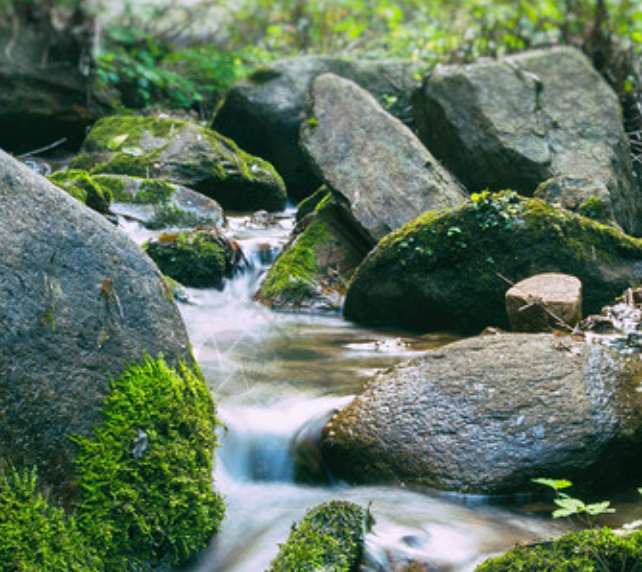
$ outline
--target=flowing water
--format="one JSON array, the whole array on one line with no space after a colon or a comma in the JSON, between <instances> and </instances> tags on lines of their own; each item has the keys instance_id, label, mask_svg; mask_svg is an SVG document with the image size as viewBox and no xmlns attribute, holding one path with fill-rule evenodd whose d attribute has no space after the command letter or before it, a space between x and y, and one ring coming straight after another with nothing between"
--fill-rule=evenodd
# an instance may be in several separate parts
<instances>
[{"instance_id":1,"label":"flowing water","mask_svg":"<svg viewBox=\"0 0 642 572\"><path fill-rule=\"evenodd\" d=\"M493 506L487 499L408 489L400 486L349 486L329 476L315 446L322 427L332 411L346 405L374 372L455 339L445 335L416 336L401 332L365 329L346 322L337 314L275 313L251 300L271 256L286 240L292 226L291 211L267 228L255 228L248 218L231 219L229 233L240 242L251 261L247 272L227 282L223 291L187 289L189 303L180 304L196 356L219 407L218 412L224 426L215 467L216 486L226 499L227 513L221 532L189 572L260 572L265 570L290 532L291 525L317 504L334 499L346 499L371 508L377 523L368 538L364 572L391 572L404 569L403 562L431 563L425 570L471 571L485 556L506 550L518 542L534 540L560 531L550 521L522 509ZM136 224L121 221L128 233L139 242L151 235Z\"/></svg>"}]
</instances>

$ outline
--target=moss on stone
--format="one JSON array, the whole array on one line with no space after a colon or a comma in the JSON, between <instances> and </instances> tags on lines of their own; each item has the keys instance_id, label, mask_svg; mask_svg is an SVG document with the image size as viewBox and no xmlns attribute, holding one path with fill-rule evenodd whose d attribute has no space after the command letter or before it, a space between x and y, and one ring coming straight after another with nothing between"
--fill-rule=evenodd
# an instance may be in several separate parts
<instances>
[{"instance_id":1,"label":"moss on stone","mask_svg":"<svg viewBox=\"0 0 642 572\"><path fill-rule=\"evenodd\" d=\"M578 209L578 214L596 221L606 224L609 222L609 214L608 209L604 201L598 197L593 196L587 199Z\"/></svg>"},{"instance_id":2,"label":"moss on stone","mask_svg":"<svg viewBox=\"0 0 642 572\"><path fill-rule=\"evenodd\" d=\"M267 572L280 572L330 570L334 572L353 572L357 570L363 551L365 536L373 524L373 520L368 510L347 501L332 501L309 511L298 526L293 526L291 535L269 567Z\"/></svg>"},{"instance_id":3,"label":"moss on stone","mask_svg":"<svg viewBox=\"0 0 642 572\"><path fill-rule=\"evenodd\" d=\"M104 187L97 181L90 177L86 171L82 170L73 169L71 170L57 172L47 177L51 182L68 193L79 201L100 213L106 213L113 198L110 188Z\"/></svg>"},{"instance_id":4,"label":"moss on stone","mask_svg":"<svg viewBox=\"0 0 642 572\"><path fill-rule=\"evenodd\" d=\"M640 555L642 551L642 532L624 536L615 534L612 530L605 528L600 530L589 530L577 533L570 533L558 539L524 547L516 548L499 557L489 560L477 567L476 572L586 572L611 571L633 572L640 569Z\"/></svg>"},{"instance_id":5,"label":"moss on stone","mask_svg":"<svg viewBox=\"0 0 642 572\"><path fill-rule=\"evenodd\" d=\"M182 362L173 370L163 360L147 358L112 382L104 404L103 421L92 438L76 437L79 450L77 461L78 485L83 495L78 511L78 520L86 536L99 551L108 571L156 569L161 564L179 565L193 558L208 542L217 530L224 513L223 501L213 490L212 461L217 442L215 433L216 419L213 401L204 382Z\"/></svg>"},{"instance_id":6,"label":"moss on stone","mask_svg":"<svg viewBox=\"0 0 642 572\"><path fill-rule=\"evenodd\" d=\"M126 192L126 186L124 182L117 177L97 174L92 176L93 181L94 181L104 189L108 190L115 202L127 202L129 196Z\"/></svg>"},{"instance_id":7,"label":"moss on stone","mask_svg":"<svg viewBox=\"0 0 642 572\"><path fill-rule=\"evenodd\" d=\"M0 561L2 570L6 572L23 572L27 571L50 572L84 572L88 570L99 572L104 570L103 564L96 551L79 529L74 518L67 516L63 510L53 505L47 496L41 493L35 469L19 471L11 469L0 472Z\"/></svg>"},{"instance_id":8,"label":"moss on stone","mask_svg":"<svg viewBox=\"0 0 642 572\"><path fill-rule=\"evenodd\" d=\"M261 287L260 295L261 299L277 300L282 303L296 303L304 299L315 295L317 284L316 276L319 271L316 254L318 247L330 239L331 232L326 222L321 217L317 217L302 231L277 259L266 275Z\"/></svg>"},{"instance_id":9,"label":"moss on stone","mask_svg":"<svg viewBox=\"0 0 642 572\"><path fill-rule=\"evenodd\" d=\"M162 234L159 238L147 242L143 247L164 274L187 286L200 287L216 287L220 285L225 276L229 275L233 269L231 263L231 245L216 229L212 228Z\"/></svg>"}]
</instances>

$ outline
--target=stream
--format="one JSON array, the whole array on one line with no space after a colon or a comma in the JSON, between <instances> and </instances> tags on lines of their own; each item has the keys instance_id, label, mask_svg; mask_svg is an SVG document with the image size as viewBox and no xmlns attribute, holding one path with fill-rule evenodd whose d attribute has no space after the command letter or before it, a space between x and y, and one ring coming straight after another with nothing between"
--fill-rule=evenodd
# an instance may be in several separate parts
<instances>
[{"instance_id":1,"label":"stream","mask_svg":"<svg viewBox=\"0 0 642 572\"><path fill-rule=\"evenodd\" d=\"M228 281L223 290L185 289L189 302L179 304L198 361L218 405L218 414L223 424L215 467L215 485L227 503L227 514L220 533L188 572L260 572L266 569L289 534L292 524L300 520L309 509L332 499L346 499L370 508L377 522L367 539L363 572L402 572L410 562L423 566L413 570L470 571L485 558L520 543L560 533L560 526L526 505L499 505L486 498L393 486L350 486L329 476L314 444L331 412L346 405L374 372L456 339L449 335L433 334L421 336L405 332L368 329L344 321L339 314L276 313L251 300L264 270L285 242L293 225L293 209L277 218L276 223L266 228L253 225L249 217L230 218L228 234L240 243L249 260L248 270ZM139 243L152 235L135 222L120 220L122 228Z\"/></svg>"}]
</instances>

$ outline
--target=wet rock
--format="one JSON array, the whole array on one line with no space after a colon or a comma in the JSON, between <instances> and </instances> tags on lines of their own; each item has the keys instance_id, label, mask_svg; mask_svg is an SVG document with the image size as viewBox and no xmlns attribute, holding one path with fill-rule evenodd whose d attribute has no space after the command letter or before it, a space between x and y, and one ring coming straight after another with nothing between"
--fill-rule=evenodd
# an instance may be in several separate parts
<instances>
[{"instance_id":1,"label":"wet rock","mask_svg":"<svg viewBox=\"0 0 642 572\"><path fill-rule=\"evenodd\" d=\"M584 179L567 176L559 176L546 180L535 190L534 197L543 199L555 206L563 208L592 219L603 224L608 224L619 228L614 216L609 190L602 182L592 179Z\"/></svg>"},{"instance_id":2,"label":"wet rock","mask_svg":"<svg viewBox=\"0 0 642 572\"><path fill-rule=\"evenodd\" d=\"M147 179L117 175L96 175L91 177L93 181L110 190L115 202L110 207L111 213L134 219L151 229L174 227L179 228L192 228L200 226L211 226L222 227L226 221L221 206L213 199L182 186L157 179Z\"/></svg>"},{"instance_id":3,"label":"wet rock","mask_svg":"<svg viewBox=\"0 0 642 572\"><path fill-rule=\"evenodd\" d=\"M184 186L214 199L226 210L242 212L264 209L271 212L282 210L287 202L284 183L269 163L242 151L230 140L213 131L194 123L171 118L155 117L111 116L98 121L90 132L81 149L81 154L71 163L71 168L86 169L92 174L117 174L145 178L159 179Z\"/></svg>"},{"instance_id":4,"label":"wet rock","mask_svg":"<svg viewBox=\"0 0 642 572\"><path fill-rule=\"evenodd\" d=\"M383 239L364 261L353 278L345 300L344 314L348 319L364 323L400 326L426 331L444 329L467 332L478 332L488 326L506 328L508 324L505 306L505 295L511 284L540 273L557 272L575 276L583 283L583 306L586 313L599 313L603 306L610 303L633 282L642 280L642 242L614 229L554 207L539 199L525 199L513 193L483 194L461 207L448 211L427 213Z\"/></svg>"},{"instance_id":5,"label":"wet rock","mask_svg":"<svg viewBox=\"0 0 642 572\"><path fill-rule=\"evenodd\" d=\"M163 234L147 242L143 246L149 256L153 259L164 274L186 286L199 287L220 287L225 277L229 277L244 264L245 258L238 244L228 239L216 228L212 227Z\"/></svg>"},{"instance_id":6,"label":"wet rock","mask_svg":"<svg viewBox=\"0 0 642 572\"><path fill-rule=\"evenodd\" d=\"M506 493L529 490L533 475L567 478L588 485L613 486L642 477L642 464L634 452L642 440L642 399L637 389L640 382L640 362L609 348L546 334L506 334L477 337L457 342L378 374L352 403L329 421L324 429L322 446L325 458L336 474L354 482L398 482L453 491L485 494Z\"/></svg>"},{"instance_id":7,"label":"wet rock","mask_svg":"<svg viewBox=\"0 0 642 572\"><path fill-rule=\"evenodd\" d=\"M375 241L426 211L457 206L465 200L466 196L461 188L438 163L409 129L383 109L371 95L353 82L331 74L325 74L314 80L310 96L309 118L301 133L301 145L317 173L327 184L347 197L355 217L368 231Z\"/></svg>"},{"instance_id":8,"label":"wet rock","mask_svg":"<svg viewBox=\"0 0 642 572\"><path fill-rule=\"evenodd\" d=\"M407 124L413 125L410 95L417 84L414 78L421 66L415 62L398 60L380 61L351 61L315 56L305 56L284 59L258 70L232 88L214 119L212 127L234 140L245 150L268 160L274 165L286 182L290 195L299 201L319 187L320 181L310 169L299 148L299 132L303 122L307 96L310 86L315 78L325 73L331 73L351 80L370 92L387 110Z\"/></svg>"},{"instance_id":9,"label":"wet rock","mask_svg":"<svg viewBox=\"0 0 642 572\"><path fill-rule=\"evenodd\" d=\"M110 378L117 377L133 362L162 353L171 364L180 358L190 360L189 341L180 315L157 268L141 249L123 235L106 220L4 153L0 152L0 240L3 249L0 279L0 457L19 466L36 466L45 485L62 494L70 493L74 486L74 457L77 451L70 435L91 436L99 421Z\"/></svg>"},{"instance_id":10,"label":"wet rock","mask_svg":"<svg viewBox=\"0 0 642 572\"><path fill-rule=\"evenodd\" d=\"M294 309L337 310L343 303L348 281L374 243L354 218L344 199L340 199L328 191L325 196L310 213L297 224L292 237L267 273L256 296L259 301L274 308Z\"/></svg>"},{"instance_id":11,"label":"wet rock","mask_svg":"<svg viewBox=\"0 0 642 572\"><path fill-rule=\"evenodd\" d=\"M556 329L565 329L572 330L582 320L582 284L577 278L568 275L552 273L547 273L534 276L521 281L510 288L506 294L506 309L512 332L544 332Z\"/></svg>"},{"instance_id":12,"label":"wet rock","mask_svg":"<svg viewBox=\"0 0 642 572\"><path fill-rule=\"evenodd\" d=\"M616 220L627 233L638 235L642 233L642 202L638 185L633 176L629 145L622 126L621 112L617 97L581 52L568 46L549 50L531 52L505 58L499 61L486 61L470 65L439 68L427 75L420 90L415 93L414 103L420 135L430 149L471 191L512 189L530 196L540 183L552 177L562 175L599 181L607 187Z\"/></svg>"}]
</instances>

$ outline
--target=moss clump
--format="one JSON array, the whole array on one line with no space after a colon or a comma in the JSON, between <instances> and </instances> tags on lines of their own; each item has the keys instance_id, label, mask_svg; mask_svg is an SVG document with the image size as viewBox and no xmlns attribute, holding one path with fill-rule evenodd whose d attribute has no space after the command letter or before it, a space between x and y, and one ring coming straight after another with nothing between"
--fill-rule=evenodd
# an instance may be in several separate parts
<instances>
[{"instance_id":1,"label":"moss clump","mask_svg":"<svg viewBox=\"0 0 642 572\"><path fill-rule=\"evenodd\" d=\"M40 492L35 470L18 472L11 469L0 474L0 561L2 570L6 572L23 572L27 571L50 572L84 572L88 570L99 572L104 569L98 553L80 531L75 520L67 516L63 510L52 505L47 497Z\"/></svg>"},{"instance_id":2,"label":"moss clump","mask_svg":"<svg viewBox=\"0 0 642 572\"><path fill-rule=\"evenodd\" d=\"M308 512L299 525L293 527L291 535L269 567L267 572L312 572L320 570L331 570L335 572L354 572L359 564L363 551L365 536L373 524L373 520L368 510L349 502L341 501L333 501L320 506Z\"/></svg>"},{"instance_id":3,"label":"moss clump","mask_svg":"<svg viewBox=\"0 0 642 572\"><path fill-rule=\"evenodd\" d=\"M77 438L79 453L77 459L78 485L82 493L82 503L79 508L78 519L92 545L100 551L107 571L148 570L162 564L177 565L186 562L205 546L217 530L224 513L224 504L212 488L212 460L216 446L214 405L206 385L182 362L173 370L162 360L147 358L112 382L103 409L104 420L91 439Z\"/></svg>"},{"instance_id":4,"label":"moss clump","mask_svg":"<svg viewBox=\"0 0 642 572\"><path fill-rule=\"evenodd\" d=\"M383 239L356 273L349 288L345 304L345 317L360 322L407 327L422 330L445 328L465 332L477 331L489 325L507 327L508 321L505 309L505 293L512 284L542 272L559 272L577 276L583 283L583 307L588 313L597 312L623 291L642 279L642 241L630 237L615 229L533 198L527 199L510 192L496 194L482 193L458 208L426 213Z\"/></svg>"},{"instance_id":5,"label":"moss clump","mask_svg":"<svg viewBox=\"0 0 642 572\"><path fill-rule=\"evenodd\" d=\"M114 201L119 202L126 202L126 197L129 197L126 191L126 186L124 182L117 177L97 174L92 176L92 180L110 193Z\"/></svg>"},{"instance_id":6,"label":"moss clump","mask_svg":"<svg viewBox=\"0 0 642 572\"><path fill-rule=\"evenodd\" d=\"M105 187L91 177L87 172L82 170L74 169L55 173L47 177L51 182L64 190L81 202L96 211L105 214L108 210L109 206L113 200L113 196L109 187Z\"/></svg>"},{"instance_id":7,"label":"moss clump","mask_svg":"<svg viewBox=\"0 0 642 572\"><path fill-rule=\"evenodd\" d=\"M224 278L232 273L237 255L237 251L233 245L214 228L172 233L167 233L142 245L164 274L187 286L200 287L219 287Z\"/></svg>"},{"instance_id":8,"label":"moss clump","mask_svg":"<svg viewBox=\"0 0 642 572\"><path fill-rule=\"evenodd\" d=\"M598 197L589 197L578 209L578 214L599 222L608 223L610 218L608 209L604 201Z\"/></svg>"},{"instance_id":9,"label":"moss clump","mask_svg":"<svg viewBox=\"0 0 642 572\"><path fill-rule=\"evenodd\" d=\"M573 572L577 571L588 572L609 570L627 572L634 572L640 570L640 555L642 551L642 532L624 536L615 534L612 530L606 528L599 530L589 530L577 533L570 533L555 540L530 546L517 548L499 557L489 560L477 567L476 572Z\"/></svg>"},{"instance_id":10,"label":"moss clump","mask_svg":"<svg viewBox=\"0 0 642 572\"><path fill-rule=\"evenodd\" d=\"M330 239L331 233L327 223L320 217L316 217L286 248L269 270L262 284L260 294L260 299L276 300L282 303L297 303L306 298L314 297L316 293L319 269L316 252L318 248Z\"/></svg>"}]
</instances>

